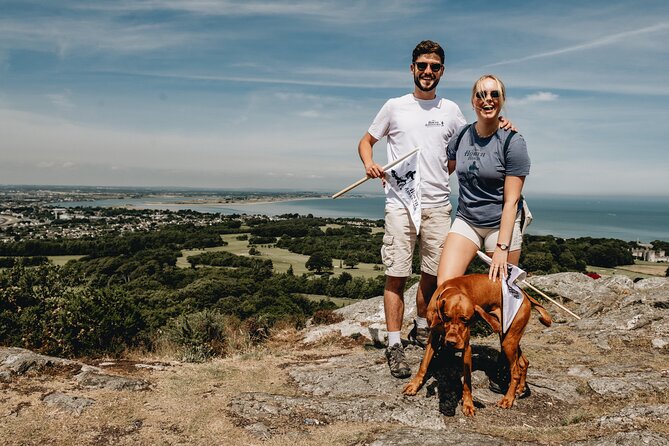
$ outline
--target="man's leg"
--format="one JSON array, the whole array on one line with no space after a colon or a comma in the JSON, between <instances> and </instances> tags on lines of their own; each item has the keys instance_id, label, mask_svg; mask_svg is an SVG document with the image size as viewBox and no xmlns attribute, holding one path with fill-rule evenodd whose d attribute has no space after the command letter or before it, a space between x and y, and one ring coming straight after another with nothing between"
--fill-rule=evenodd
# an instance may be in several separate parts
<instances>
[{"instance_id":1,"label":"man's leg","mask_svg":"<svg viewBox=\"0 0 669 446\"><path fill-rule=\"evenodd\" d=\"M406 359L400 336L404 312L404 289L407 279L406 277L402 277L386 276L386 283L384 291L384 309L388 334L388 347L385 352L391 375L397 378L405 378L411 376L411 371Z\"/></svg>"},{"instance_id":2,"label":"man's leg","mask_svg":"<svg viewBox=\"0 0 669 446\"><path fill-rule=\"evenodd\" d=\"M385 353L391 373L394 377L403 378L410 376L411 372L406 360L400 336L404 314L404 290L407 279L411 273L411 261L416 238L416 234L412 227L407 210L403 208L398 209L386 208L384 243L381 253L383 262L386 266L386 282L384 292L384 310L388 335L388 348Z\"/></svg>"},{"instance_id":3,"label":"man's leg","mask_svg":"<svg viewBox=\"0 0 669 446\"><path fill-rule=\"evenodd\" d=\"M384 310L388 332L396 332L401 331L402 324L404 313L404 290L407 279L407 277L402 277L386 276L386 280L384 292Z\"/></svg>"},{"instance_id":4,"label":"man's leg","mask_svg":"<svg viewBox=\"0 0 669 446\"><path fill-rule=\"evenodd\" d=\"M425 272L421 272L418 291L416 297L416 305L417 315L420 317L425 318L427 312L427 308L432 296L436 290L437 286L437 277Z\"/></svg>"},{"instance_id":5,"label":"man's leg","mask_svg":"<svg viewBox=\"0 0 669 446\"><path fill-rule=\"evenodd\" d=\"M451 206L449 202L446 206L422 210L420 242L421 268L421 276L416 297L416 308L417 316L414 322L414 327L410 334L410 338L415 343L424 347L427 342L429 331L428 323L426 319L427 309L432 296L437 288L437 278L438 264L446 237L450 228L451 218Z\"/></svg>"}]
</instances>

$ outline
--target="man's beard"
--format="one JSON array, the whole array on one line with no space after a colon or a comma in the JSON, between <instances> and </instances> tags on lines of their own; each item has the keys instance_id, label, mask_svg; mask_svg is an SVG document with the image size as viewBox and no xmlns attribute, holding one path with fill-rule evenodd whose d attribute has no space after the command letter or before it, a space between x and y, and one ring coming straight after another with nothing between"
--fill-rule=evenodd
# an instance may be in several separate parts
<instances>
[{"instance_id":1,"label":"man's beard","mask_svg":"<svg viewBox=\"0 0 669 446\"><path fill-rule=\"evenodd\" d=\"M416 75L418 76L414 76L414 82L417 87L422 91L427 92L434 90L437 86L440 80L436 78L436 76L432 79L432 83L429 88L426 88L421 85L420 80L420 75Z\"/></svg>"}]
</instances>

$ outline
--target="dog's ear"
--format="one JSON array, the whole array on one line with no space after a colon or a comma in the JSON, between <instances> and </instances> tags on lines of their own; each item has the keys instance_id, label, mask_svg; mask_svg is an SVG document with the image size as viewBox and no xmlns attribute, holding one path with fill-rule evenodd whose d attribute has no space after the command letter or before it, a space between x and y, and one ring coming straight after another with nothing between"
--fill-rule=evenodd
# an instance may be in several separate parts
<instances>
[{"instance_id":1,"label":"dog's ear","mask_svg":"<svg viewBox=\"0 0 669 446\"><path fill-rule=\"evenodd\" d=\"M432 298L428 306L426 317L428 321L429 327L432 328L439 324L443 322L443 317L442 308L444 301L442 298L443 289L439 294L435 293Z\"/></svg>"},{"instance_id":2,"label":"dog's ear","mask_svg":"<svg viewBox=\"0 0 669 446\"><path fill-rule=\"evenodd\" d=\"M478 305L476 305L475 310L479 315L482 318L487 322L495 333L501 333L501 326L499 322L495 316L491 314L486 312Z\"/></svg>"}]
</instances>

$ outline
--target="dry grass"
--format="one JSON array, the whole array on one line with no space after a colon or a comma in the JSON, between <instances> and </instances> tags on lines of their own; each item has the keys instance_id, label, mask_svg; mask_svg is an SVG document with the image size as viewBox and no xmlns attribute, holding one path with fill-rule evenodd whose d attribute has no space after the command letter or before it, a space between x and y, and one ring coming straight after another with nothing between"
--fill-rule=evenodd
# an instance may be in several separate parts
<instances>
[{"instance_id":1,"label":"dry grass","mask_svg":"<svg viewBox=\"0 0 669 446\"><path fill-rule=\"evenodd\" d=\"M34 445L259 445L287 446L334 444L358 444L368 436L371 426L337 422L327 426L305 427L303 431L285 433L264 441L252 436L226 412L232 397L244 392L264 392L276 394L295 395L296 391L284 370L286 364L304 361L308 357L328 357L345 353L353 346L332 339L306 352L295 345L300 336L295 329L286 329L279 332L263 346L248 348L242 353L201 364L170 363L170 358L153 354L150 360L141 352L128 352L127 359L107 368L108 372L147 379L152 383L151 391L137 392L78 388L71 370L54 370L50 373L13 377L11 383L0 383L0 444L9 446ZM94 399L95 403L78 416L47 405L41 401L41 397L55 391ZM162 371L135 368L133 359L146 363L173 364ZM309 434L317 428L318 435Z\"/></svg>"}]
</instances>

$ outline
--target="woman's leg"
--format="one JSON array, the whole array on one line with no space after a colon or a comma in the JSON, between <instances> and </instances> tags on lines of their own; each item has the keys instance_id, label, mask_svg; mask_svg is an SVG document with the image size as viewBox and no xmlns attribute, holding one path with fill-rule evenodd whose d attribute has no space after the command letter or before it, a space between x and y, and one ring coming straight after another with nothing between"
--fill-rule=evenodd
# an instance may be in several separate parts
<instances>
[{"instance_id":1,"label":"woman's leg","mask_svg":"<svg viewBox=\"0 0 669 446\"><path fill-rule=\"evenodd\" d=\"M517 266L519 265L519 261L521 253L521 249L510 251L508 257L507 262Z\"/></svg>"},{"instance_id":2,"label":"woman's leg","mask_svg":"<svg viewBox=\"0 0 669 446\"><path fill-rule=\"evenodd\" d=\"M468 238L458 233L450 232L447 237L441 255L438 269L437 284L440 285L445 281L452 278L464 275L467 268L479 248L475 243Z\"/></svg>"}]
</instances>

